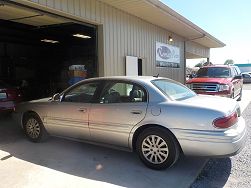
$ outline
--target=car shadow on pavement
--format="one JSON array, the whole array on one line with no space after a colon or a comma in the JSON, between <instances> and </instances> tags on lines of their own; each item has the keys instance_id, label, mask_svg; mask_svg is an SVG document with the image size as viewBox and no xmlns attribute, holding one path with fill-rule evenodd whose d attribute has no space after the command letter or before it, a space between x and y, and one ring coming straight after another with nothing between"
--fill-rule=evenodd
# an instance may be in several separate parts
<instances>
[{"instance_id":1,"label":"car shadow on pavement","mask_svg":"<svg viewBox=\"0 0 251 188\"><path fill-rule=\"evenodd\" d=\"M191 187L191 188L208 187L224 187L224 186L228 180L229 177L231 173L232 164L231 162L231 158L227 157L228 158L218 158L210 159L205 166L203 170L197 178L196 180Z\"/></svg>"},{"instance_id":2,"label":"car shadow on pavement","mask_svg":"<svg viewBox=\"0 0 251 188\"><path fill-rule=\"evenodd\" d=\"M51 169L68 174L84 178L101 182L106 182L115 185L126 187L166 187L188 187L194 180L207 160L204 158L198 158L184 157L174 166L169 169L162 171L157 171L149 169L141 163L136 154L128 152L120 151L107 148L63 139L54 137L51 137L46 141L42 143L33 143L27 140L24 135L22 130L14 121L9 118L2 118L0 121L0 152L3 151L1 156L0 154L0 161L7 161L13 158L18 159L18 162L23 163L27 162Z\"/></svg>"}]
</instances>

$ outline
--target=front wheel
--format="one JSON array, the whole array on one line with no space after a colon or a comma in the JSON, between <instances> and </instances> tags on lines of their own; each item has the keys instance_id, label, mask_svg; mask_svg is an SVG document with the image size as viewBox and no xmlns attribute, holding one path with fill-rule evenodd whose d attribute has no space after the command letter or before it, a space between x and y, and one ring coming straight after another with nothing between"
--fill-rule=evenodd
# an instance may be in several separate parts
<instances>
[{"instance_id":1,"label":"front wheel","mask_svg":"<svg viewBox=\"0 0 251 188\"><path fill-rule=\"evenodd\" d=\"M40 118L37 114L33 113L29 113L24 116L23 127L25 134L28 138L30 140L33 142L40 142L44 140L48 137L48 133L46 131L42 122Z\"/></svg>"},{"instance_id":2,"label":"front wheel","mask_svg":"<svg viewBox=\"0 0 251 188\"><path fill-rule=\"evenodd\" d=\"M180 152L180 148L179 145L173 135L167 130L163 128L155 127L151 127L153 128L148 128L143 131L139 136L137 140L136 147L139 156L141 160L144 164L150 168L158 170L165 169L173 165L178 160Z\"/></svg>"}]
</instances>

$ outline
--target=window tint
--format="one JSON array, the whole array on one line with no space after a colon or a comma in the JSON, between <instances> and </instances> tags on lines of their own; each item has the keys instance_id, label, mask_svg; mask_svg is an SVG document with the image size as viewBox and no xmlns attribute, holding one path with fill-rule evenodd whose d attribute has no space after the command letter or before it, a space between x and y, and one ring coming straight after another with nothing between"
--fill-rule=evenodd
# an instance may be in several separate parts
<instances>
[{"instance_id":1,"label":"window tint","mask_svg":"<svg viewBox=\"0 0 251 188\"><path fill-rule=\"evenodd\" d=\"M219 67L203 67L205 68L200 68L197 73L197 77L202 77L219 78L224 78L231 77L231 73L229 68Z\"/></svg>"},{"instance_id":2,"label":"window tint","mask_svg":"<svg viewBox=\"0 0 251 188\"><path fill-rule=\"evenodd\" d=\"M161 80L155 80L151 82L162 92L170 98L174 100L181 100L185 99L190 98L196 95L195 93L183 85L176 82L174 82L170 80L165 80L159 79Z\"/></svg>"},{"instance_id":3,"label":"window tint","mask_svg":"<svg viewBox=\"0 0 251 188\"><path fill-rule=\"evenodd\" d=\"M248 74L243 74L241 75L245 78L250 78L251 76Z\"/></svg>"},{"instance_id":4,"label":"window tint","mask_svg":"<svg viewBox=\"0 0 251 188\"><path fill-rule=\"evenodd\" d=\"M65 94L63 101L66 102L75 102L86 103L90 103L93 97L98 86L98 83L88 83L86 84L82 84L75 87L71 90Z\"/></svg>"},{"instance_id":5,"label":"window tint","mask_svg":"<svg viewBox=\"0 0 251 188\"><path fill-rule=\"evenodd\" d=\"M99 102L102 103L127 103L142 102L146 102L146 92L140 87L136 85L130 83L118 82L109 82L105 87L102 93L101 94Z\"/></svg>"}]
</instances>

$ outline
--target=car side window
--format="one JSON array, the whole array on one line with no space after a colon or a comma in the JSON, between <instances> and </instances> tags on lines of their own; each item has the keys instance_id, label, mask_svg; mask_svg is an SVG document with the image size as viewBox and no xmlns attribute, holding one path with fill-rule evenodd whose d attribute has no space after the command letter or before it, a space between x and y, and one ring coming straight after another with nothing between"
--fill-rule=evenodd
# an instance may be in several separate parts
<instances>
[{"instance_id":1,"label":"car side window","mask_svg":"<svg viewBox=\"0 0 251 188\"><path fill-rule=\"evenodd\" d=\"M233 77L237 76L238 73L237 72L235 68L232 68L232 73Z\"/></svg>"},{"instance_id":2,"label":"car side window","mask_svg":"<svg viewBox=\"0 0 251 188\"><path fill-rule=\"evenodd\" d=\"M71 102L86 103L90 103L97 89L98 85L98 83L88 83L84 84L81 84L75 87L69 91L65 93L64 97L62 101L65 102Z\"/></svg>"},{"instance_id":3,"label":"car side window","mask_svg":"<svg viewBox=\"0 0 251 188\"><path fill-rule=\"evenodd\" d=\"M250 78L251 76L247 74L242 74L243 78Z\"/></svg>"},{"instance_id":4,"label":"car side window","mask_svg":"<svg viewBox=\"0 0 251 188\"><path fill-rule=\"evenodd\" d=\"M235 67L235 69L237 73L237 75L240 75L241 73L240 69L237 67Z\"/></svg>"},{"instance_id":5,"label":"car side window","mask_svg":"<svg viewBox=\"0 0 251 188\"><path fill-rule=\"evenodd\" d=\"M119 82L111 82L105 85L102 94L101 92L99 103L131 103L142 102L146 102L146 93L144 89L137 85L131 83Z\"/></svg>"}]
</instances>

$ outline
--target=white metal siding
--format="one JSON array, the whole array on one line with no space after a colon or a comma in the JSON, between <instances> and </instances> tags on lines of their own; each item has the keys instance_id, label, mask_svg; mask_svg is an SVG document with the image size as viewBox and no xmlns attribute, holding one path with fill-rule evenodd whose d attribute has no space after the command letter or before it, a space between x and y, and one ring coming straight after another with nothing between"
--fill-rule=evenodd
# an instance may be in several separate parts
<instances>
[{"instance_id":1,"label":"white metal siding","mask_svg":"<svg viewBox=\"0 0 251 188\"><path fill-rule=\"evenodd\" d=\"M104 67L104 76L115 75L125 75L125 56L127 55L139 57L143 59L143 75L155 75L159 73L160 75L174 79L181 82L184 82L184 74L185 70L184 65L184 43L182 38L171 34L175 41L171 44L180 48L180 61L181 68L159 68L155 66L155 49L156 41L166 43L170 34L168 31L129 14L97 0L26 0L35 3L54 10L61 11L62 15L64 13L69 14L98 25L103 24L104 46L104 65L99 67Z\"/></svg>"},{"instance_id":2,"label":"white metal siding","mask_svg":"<svg viewBox=\"0 0 251 188\"><path fill-rule=\"evenodd\" d=\"M209 58L210 56L210 49L202 46L196 43L191 41L187 41L186 44L186 52L188 52L192 54L196 55L202 58Z\"/></svg>"}]
</instances>

